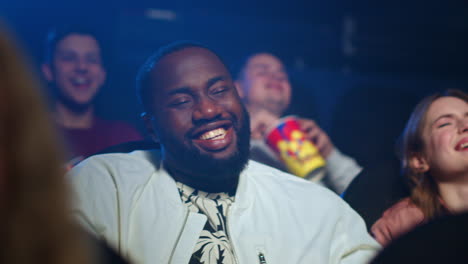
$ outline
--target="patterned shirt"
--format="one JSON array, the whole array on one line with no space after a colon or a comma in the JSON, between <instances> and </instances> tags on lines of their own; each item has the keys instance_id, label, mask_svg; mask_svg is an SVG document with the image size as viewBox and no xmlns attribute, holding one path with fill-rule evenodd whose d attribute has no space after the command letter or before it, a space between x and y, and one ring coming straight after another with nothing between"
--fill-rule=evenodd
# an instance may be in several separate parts
<instances>
[{"instance_id":1,"label":"patterned shirt","mask_svg":"<svg viewBox=\"0 0 468 264\"><path fill-rule=\"evenodd\" d=\"M234 197L230 196L226 193L208 193L194 189L177 181L177 185L182 201L188 208L191 212L200 213L206 215L208 220L200 234L189 263L192 264L236 264L231 242L228 236L226 222L226 215L229 207L234 201Z\"/></svg>"}]
</instances>

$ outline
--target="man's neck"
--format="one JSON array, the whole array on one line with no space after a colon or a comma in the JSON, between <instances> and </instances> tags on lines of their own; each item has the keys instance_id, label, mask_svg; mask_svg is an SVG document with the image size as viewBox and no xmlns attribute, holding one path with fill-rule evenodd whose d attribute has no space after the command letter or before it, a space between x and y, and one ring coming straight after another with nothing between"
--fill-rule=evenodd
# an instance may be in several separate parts
<instances>
[{"instance_id":1,"label":"man's neck","mask_svg":"<svg viewBox=\"0 0 468 264\"><path fill-rule=\"evenodd\" d=\"M75 111L65 106L62 102L57 102L56 104L54 116L56 122L66 128L72 128L87 129L93 126L94 119L94 107L90 105L90 106L86 108L81 111Z\"/></svg>"},{"instance_id":2,"label":"man's neck","mask_svg":"<svg viewBox=\"0 0 468 264\"><path fill-rule=\"evenodd\" d=\"M442 199L450 211L457 213L461 212L468 211L468 183L462 183L458 182L454 183L450 182L451 183L439 183L439 191Z\"/></svg>"}]
</instances>

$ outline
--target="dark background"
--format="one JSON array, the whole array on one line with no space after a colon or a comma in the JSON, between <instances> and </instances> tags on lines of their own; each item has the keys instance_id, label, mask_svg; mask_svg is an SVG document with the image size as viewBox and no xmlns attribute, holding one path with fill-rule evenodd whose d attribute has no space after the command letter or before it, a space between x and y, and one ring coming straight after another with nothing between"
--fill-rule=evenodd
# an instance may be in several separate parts
<instances>
[{"instance_id":1,"label":"dark background","mask_svg":"<svg viewBox=\"0 0 468 264\"><path fill-rule=\"evenodd\" d=\"M291 112L315 119L330 135L337 146L344 152L356 158L364 167L391 153L395 139L401 131L414 104L423 96L436 90L450 88L466 89L468 85L468 40L468 4L464 1L376 1L366 0L296 1L199 1L177 0L166 1L133 0L99 1L83 0L65 1L3 0L0 4L0 15L21 42L38 70L42 58L44 38L49 28L62 23L83 23L97 28L104 38L108 63L108 81L98 99L98 113L105 118L127 120L143 131L138 118L139 109L134 94L134 78L139 65L157 48L174 40L189 39L200 41L218 51L234 71L246 55L258 51L271 51L284 60L294 86Z\"/></svg>"}]
</instances>

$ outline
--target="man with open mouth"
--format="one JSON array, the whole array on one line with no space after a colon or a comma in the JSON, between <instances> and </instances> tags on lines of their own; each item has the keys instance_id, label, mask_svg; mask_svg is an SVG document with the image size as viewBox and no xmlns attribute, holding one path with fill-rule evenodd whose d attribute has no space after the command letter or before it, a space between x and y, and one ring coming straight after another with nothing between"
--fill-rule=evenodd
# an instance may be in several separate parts
<instances>
[{"instance_id":1,"label":"man with open mouth","mask_svg":"<svg viewBox=\"0 0 468 264\"><path fill-rule=\"evenodd\" d=\"M249 160L250 124L248 114L240 99L231 76L219 56L204 46L193 42L178 42L162 48L143 65L137 78L138 94L145 112L143 118L151 135L161 146L160 150L142 151L97 155L85 160L71 171L70 179L76 193L76 210L79 220L94 234L106 240L123 255L136 263L359 263L366 263L380 247L368 234L361 217L336 195L325 188L256 162Z\"/></svg>"},{"instance_id":2,"label":"man with open mouth","mask_svg":"<svg viewBox=\"0 0 468 264\"><path fill-rule=\"evenodd\" d=\"M245 59L237 77L236 86L251 116L251 159L290 173L295 174L286 164L285 160L281 159L266 143L268 128L279 122L281 117L285 115L291 105L291 100L293 89L286 67L280 59L271 53L259 52L251 55ZM300 116L296 116L301 128L305 134L305 138L311 141L317 148L320 154L326 161L324 168L304 176L308 180L325 186L339 194L343 193L351 182L360 172L361 168L354 159L342 153L334 144L325 131L321 129L315 121ZM306 98L305 102L310 102L310 98Z\"/></svg>"},{"instance_id":3,"label":"man with open mouth","mask_svg":"<svg viewBox=\"0 0 468 264\"><path fill-rule=\"evenodd\" d=\"M97 36L94 32L84 27L72 26L67 25L53 30L48 35L45 61L42 67L43 76L52 88L55 98L53 110L54 118L69 150L68 160L70 165L105 148L121 143L141 139L140 134L131 126L123 122L105 120L97 117L95 110L95 100L96 96L103 86L107 76L102 56L101 46Z\"/></svg>"}]
</instances>

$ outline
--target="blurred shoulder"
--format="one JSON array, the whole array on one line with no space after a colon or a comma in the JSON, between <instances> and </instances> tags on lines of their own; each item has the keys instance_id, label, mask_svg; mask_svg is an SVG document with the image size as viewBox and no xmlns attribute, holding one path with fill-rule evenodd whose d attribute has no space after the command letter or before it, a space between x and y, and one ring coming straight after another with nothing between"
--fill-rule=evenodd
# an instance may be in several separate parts
<instances>
[{"instance_id":1,"label":"blurred shoulder","mask_svg":"<svg viewBox=\"0 0 468 264\"><path fill-rule=\"evenodd\" d=\"M115 153L95 155L88 158L82 161L69 172L69 178L71 178L72 182L81 181L101 181L112 180L114 184L123 183L136 183L140 181L144 181L158 170L160 162L160 151L156 150L149 150L147 151L136 151L128 153Z\"/></svg>"},{"instance_id":2,"label":"blurred shoulder","mask_svg":"<svg viewBox=\"0 0 468 264\"><path fill-rule=\"evenodd\" d=\"M133 165L139 166L144 164L151 165L155 163L159 163L161 155L160 150L139 150L126 153L112 153L93 155L79 163L76 167L78 169L82 167L92 166L96 166L99 164L104 165L108 165L112 164L115 168L124 167L134 167Z\"/></svg>"}]
</instances>

